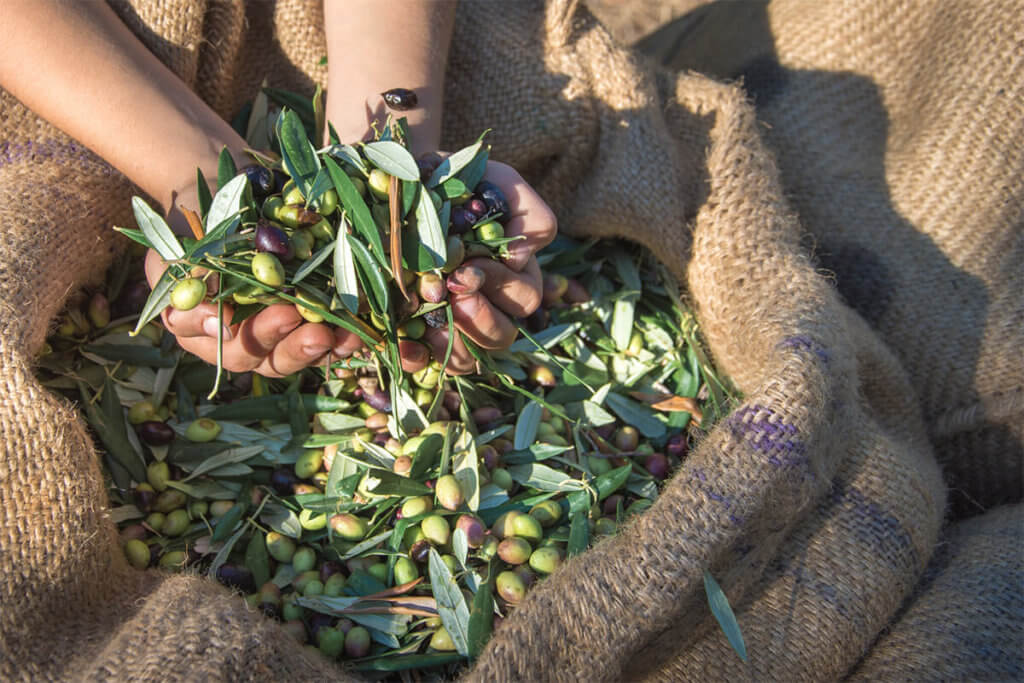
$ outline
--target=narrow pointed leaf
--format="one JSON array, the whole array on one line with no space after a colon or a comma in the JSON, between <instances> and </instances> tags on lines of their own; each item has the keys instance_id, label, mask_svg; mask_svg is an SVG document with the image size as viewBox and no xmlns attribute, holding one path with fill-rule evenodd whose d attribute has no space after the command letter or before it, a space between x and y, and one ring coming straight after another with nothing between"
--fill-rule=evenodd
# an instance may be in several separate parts
<instances>
[{"instance_id":1,"label":"narrow pointed leaf","mask_svg":"<svg viewBox=\"0 0 1024 683\"><path fill-rule=\"evenodd\" d=\"M280 143L283 163L287 171L304 197L309 195L316 176L321 166L320 160L308 138L306 130L298 115L292 109L285 109L278 121L277 132Z\"/></svg>"},{"instance_id":2,"label":"narrow pointed leaf","mask_svg":"<svg viewBox=\"0 0 1024 683\"><path fill-rule=\"evenodd\" d=\"M292 285L297 284L303 280L326 260L333 252L335 248L336 242L330 242L319 250L298 269L292 279Z\"/></svg>"},{"instance_id":3,"label":"narrow pointed leaf","mask_svg":"<svg viewBox=\"0 0 1024 683\"><path fill-rule=\"evenodd\" d=\"M325 165L339 197L339 201L346 211L356 230L369 245L375 257L380 264L387 267L380 232L365 202L352 181L332 159L325 157Z\"/></svg>"},{"instance_id":4,"label":"narrow pointed leaf","mask_svg":"<svg viewBox=\"0 0 1024 683\"><path fill-rule=\"evenodd\" d=\"M237 169L235 163L231 155L226 146L221 149L218 159L218 188L223 187L232 179L237 175Z\"/></svg>"},{"instance_id":5,"label":"narrow pointed leaf","mask_svg":"<svg viewBox=\"0 0 1024 683\"><path fill-rule=\"evenodd\" d=\"M525 406L516 422L514 437L514 450L526 450L535 441L543 409L539 403L532 401Z\"/></svg>"},{"instance_id":6,"label":"narrow pointed leaf","mask_svg":"<svg viewBox=\"0 0 1024 683\"><path fill-rule=\"evenodd\" d=\"M719 585L706 569L703 576L704 585L710 608L730 644L743 662L747 662L747 654L744 641L736 618L727 598Z\"/></svg>"},{"instance_id":7,"label":"narrow pointed leaf","mask_svg":"<svg viewBox=\"0 0 1024 683\"><path fill-rule=\"evenodd\" d=\"M428 252L433 259L435 267L440 267L444 265L447 259L446 239L436 210L428 192L419 192L419 201L416 208L416 220L419 242Z\"/></svg>"},{"instance_id":8,"label":"narrow pointed leaf","mask_svg":"<svg viewBox=\"0 0 1024 683\"><path fill-rule=\"evenodd\" d=\"M475 143L459 150L442 161L426 183L428 187L433 188L443 183L454 176L474 160L482 146L482 141L486 131Z\"/></svg>"},{"instance_id":9,"label":"narrow pointed leaf","mask_svg":"<svg viewBox=\"0 0 1024 683\"><path fill-rule=\"evenodd\" d=\"M150 294L141 312L135 328L132 334L136 334L149 322L158 316L170 303L170 293L176 283L171 274L171 269L167 269L162 275Z\"/></svg>"},{"instance_id":10,"label":"narrow pointed leaf","mask_svg":"<svg viewBox=\"0 0 1024 683\"><path fill-rule=\"evenodd\" d=\"M399 143L392 141L367 142L363 147L365 155L372 163L385 172L402 180L419 181L420 177L418 167L415 160L409 151Z\"/></svg>"},{"instance_id":11,"label":"narrow pointed leaf","mask_svg":"<svg viewBox=\"0 0 1024 683\"><path fill-rule=\"evenodd\" d=\"M209 187L201 169L197 168L197 192L200 216L205 218L210 208L212 200L212 195Z\"/></svg>"},{"instance_id":12,"label":"narrow pointed leaf","mask_svg":"<svg viewBox=\"0 0 1024 683\"><path fill-rule=\"evenodd\" d=\"M208 233L212 233L216 227L239 212L242 207L243 200L247 189L248 178L243 174L235 177L221 187L214 196L205 219L205 225Z\"/></svg>"},{"instance_id":13,"label":"narrow pointed leaf","mask_svg":"<svg viewBox=\"0 0 1024 683\"><path fill-rule=\"evenodd\" d=\"M665 435L666 430L665 424L655 417L655 412L643 405L614 392L609 392L605 400L606 405L627 424L634 425L646 438L658 438Z\"/></svg>"},{"instance_id":14,"label":"narrow pointed leaf","mask_svg":"<svg viewBox=\"0 0 1024 683\"><path fill-rule=\"evenodd\" d=\"M141 197L133 196L132 201L132 207L138 225L154 249L166 260L176 260L184 257L184 249L164 219L150 207Z\"/></svg>"},{"instance_id":15,"label":"narrow pointed leaf","mask_svg":"<svg viewBox=\"0 0 1024 683\"><path fill-rule=\"evenodd\" d=\"M438 613L458 652L465 657L469 655L469 610L463 595L451 573L435 549L431 548L429 552L428 566L432 592L437 603Z\"/></svg>"},{"instance_id":16,"label":"narrow pointed leaf","mask_svg":"<svg viewBox=\"0 0 1024 683\"><path fill-rule=\"evenodd\" d=\"M343 223L338 232L334 245L333 260L335 287L342 305L353 314L358 313L359 296L358 278L348 235Z\"/></svg>"},{"instance_id":17,"label":"narrow pointed leaf","mask_svg":"<svg viewBox=\"0 0 1024 683\"><path fill-rule=\"evenodd\" d=\"M333 144L326 152L329 156L333 156L346 162L360 171L364 175L368 175L369 171L365 162L359 154L356 148L347 144Z\"/></svg>"}]
</instances>

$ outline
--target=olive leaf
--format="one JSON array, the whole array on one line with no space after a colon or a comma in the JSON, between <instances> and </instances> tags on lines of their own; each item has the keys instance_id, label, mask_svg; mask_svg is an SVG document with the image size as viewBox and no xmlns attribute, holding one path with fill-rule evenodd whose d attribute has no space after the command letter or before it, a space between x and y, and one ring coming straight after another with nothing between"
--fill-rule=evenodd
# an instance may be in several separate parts
<instances>
[{"instance_id":1,"label":"olive leaf","mask_svg":"<svg viewBox=\"0 0 1024 683\"><path fill-rule=\"evenodd\" d=\"M593 485L597 491L599 500L602 500L622 487L626 482L632 471L632 467L628 464L623 466L609 471L599 476L594 480Z\"/></svg>"},{"instance_id":2,"label":"olive leaf","mask_svg":"<svg viewBox=\"0 0 1024 683\"><path fill-rule=\"evenodd\" d=\"M312 183L308 194L304 195L305 199L305 205L307 208L312 207L319 210L321 197L329 190L333 188L333 183L328 172L325 168L320 168L317 173Z\"/></svg>"},{"instance_id":3,"label":"olive leaf","mask_svg":"<svg viewBox=\"0 0 1024 683\"><path fill-rule=\"evenodd\" d=\"M635 262L623 252L616 252L611 255L611 259L624 285L625 292L615 301L610 332L612 338L620 351L628 348L630 339L632 335L636 306L642 291L642 286Z\"/></svg>"},{"instance_id":4,"label":"olive leaf","mask_svg":"<svg viewBox=\"0 0 1024 683\"><path fill-rule=\"evenodd\" d=\"M309 196L314 180L321 167L321 162L307 136L306 128L293 109L284 109L278 121L276 133L280 142L283 165L304 197Z\"/></svg>"},{"instance_id":5,"label":"olive leaf","mask_svg":"<svg viewBox=\"0 0 1024 683\"><path fill-rule=\"evenodd\" d=\"M254 98L250 112L244 137L249 146L256 149L267 149L270 143L267 127L267 119L269 107L269 100L265 92L261 89ZM266 85L265 79L262 86Z\"/></svg>"},{"instance_id":6,"label":"olive leaf","mask_svg":"<svg viewBox=\"0 0 1024 683\"><path fill-rule=\"evenodd\" d=\"M186 477L180 481L188 482L196 477L211 471L216 470L226 465L242 463L263 452L265 447L261 445L255 445L253 446L234 448L223 451L205 460L198 466Z\"/></svg>"},{"instance_id":7,"label":"olive leaf","mask_svg":"<svg viewBox=\"0 0 1024 683\"><path fill-rule=\"evenodd\" d=\"M302 124L308 131L309 135L314 134L316 118L311 100L304 96L282 89L271 87L263 87L262 92L279 105L287 108L296 114Z\"/></svg>"},{"instance_id":8,"label":"olive leaf","mask_svg":"<svg viewBox=\"0 0 1024 683\"><path fill-rule=\"evenodd\" d=\"M464 496L466 505L470 511L475 512L479 506L480 487L478 457L475 442L469 432L463 432L457 445L461 447L454 455L454 462L452 472L458 481Z\"/></svg>"},{"instance_id":9,"label":"olive leaf","mask_svg":"<svg viewBox=\"0 0 1024 683\"><path fill-rule=\"evenodd\" d=\"M374 259L363 243L351 235L345 234L346 240L355 258L359 278L368 294L368 300L372 308L378 315L389 319L387 313L389 302L389 287Z\"/></svg>"},{"instance_id":10,"label":"olive leaf","mask_svg":"<svg viewBox=\"0 0 1024 683\"><path fill-rule=\"evenodd\" d=\"M649 408L643 405L614 392L609 392L605 400L608 407L626 423L635 426L646 438L659 438L665 435L666 425L656 417L656 413Z\"/></svg>"},{"instance_id":11,"label":"olive leaf","mask_svg":"<svg viewBox=\"0 0 1024 683\"><path fill-rule=\"evenodd\" d=\"M383 469L373 469L364 480L363 485L366 490L374 495L389 496L419 496L432 494L432 490L424 484Z\"/></svg>"},{"instance_id":12,"label":"olive leaf","mask_svg":"<svg viewBox=\"0 0 1024 683\"><path fill-rule=\"evenodd\" d=\"M369 170L365 162L359 154L356 148L347 144L334 144L325 150L326 154L337 158L349 164L361 172L364 176L368 176Z\"/></svg>"},{"instance_id":13,"label":"olive leaf","mask_svg":"<svg viewBox=\"0 0 1024 683\"><path fill-rule=\"evenodd\" d=\"M509 347L508 352L519 352L528 353L534 351L539 347L545 349L550 349L577 332L581 328L581 323L575 322L551 326L532 336L534 341L525 338L517 340Z\"/></svg>"},{"instance_id":14,"label":"olive leaf","mask_svg":"<svg viewBox=\"0 0 1024 683\"><path fill-rule=\"evenodd\" d=\"M531 401L524 407L517 420L515 428L514 439L514 450L523 450L529 447L535 441L543 409L539 403Z\"/></svg>"},{"instance_id":15,"label":"olive leaf","mask_svg":"<svg viewBox=\"0 0 1024 683\"><path fill-rule=\"evenodd\" d=\"M428 192L419 192L419 201L416 208L416 223L419 242L428 252L433 259L435 267L440 267L444 265L447 259L447 252L446 239L436 210Z\"/></svg>"},{"instance_id":16,"label":"olive leaf","mask_svg":"<svg viewBox=\"0 0 1024 683\"><path fill-rule=\"evenodd\" d=\"M488 580L482 582L475 593L468 623L468 654L472 659L479 655L490 636L493 625L494 605L492 583L489 577Z\"/></svg>"},{"instance_id":17,"label":"olive leaf","mask_svg":"<svg viewBox=\"0 0 1024 683\"><path fill-rule=\"evenodd\" d=\"M226 146L223 146L219 154L218 161L218 167L217 176L219 188L225 186L230 180L236 176L237 170L235 163L231 155Z\"/></svg>"},{"instance_id":18,"label":"olive leaf","mask_svg":"<svg viewBox=\"0 0 1024 683\"><path fill-rule=\"evenodd\" d=\"M388 274L392 274L385 258L380 232L364 200L351 180L331 158L325 158L324 162L339 197L339 201L351 220L356 230L368 243L377 260Z\"/></svg>"},{"instance_id":19,"label":"olive leaf","mask_svg":"<svg viewBox=\"0 0 1024 683\"><path fill-rule=\"evenodd\" d=\"M215 556L207 573L210 578L216 578L218 570L227 560L234 547L246 531L246 526L244 525L236 531L227 539L222 547ZM216 533L212 539L216 541ZM221 529L219 523L217 529Z\"/></svg>"},{"instance_id":20,"label":"olive leaf","mask_svg":"<svg viewBox=\"0 0 1024 683\"><path fill-rule=\"evenodd\" d=\"M442 161L432 174L426 183L427 187L434 188L456 175L476 158L482 146L482 139L489 131L485 131L472 145L459 150ZM464 183L471 188L477 184Z\"/></svg>"},{"instance_id":21,"label":"olive leaf","mask_svg":"<svg viewBox=\"0 0 1024 683\"><path fill-rule=\"evenodd\" d=\"M151 208L146 203L141 197L132 196L132 207L137 223L152 247L167 261L181 259L185 253L182 246L164 219Z\"/></svg>"},{"instance_id":22,"label":"olive leaf","mask_svg":"<svg viewBox=\"0 0 1024 683\"><path fill-rule=\"evenodd\" d=\"M407 149L399 143L389 140L364 143L363 148L366 158L383 171L402 180L413 181L420 181L419 169L415 160Z\"/></svg>"},{"instance_id":23,"label":"olive leaf","mask_svg":"<svg viewBox=\"0 0 1024 683\"><path fill-rule=\"evenodd\" d=\"M438 613L458 652L464 656L469 656L469 625L470 613L463 595L450 571L434 548L429 548L428 567L432 592L436 601Z\"/></svg>"},{"instance_id":24,"label":"olive leaf","mask_svg":"<svg viewBox=\"0 0 1024 683\"><path fill-rule=\"evenodd\" d=\"M150 241L141 230L135 230L114 226L114 230L124 235L147 248L152 248L152 245Z\"/></svg>"},{"instance_id":25,"label":"olive leaf","mask_svg":"<svg viewBox=\"0 0 1024 683\"><path fill-rule=\"evenodd\" d=\"M719 585L706 569L703 574L704 585L710 608L730 644L743 662L747 663L747 654L744 641L736 618L726 596Z\"/></svg>"},{"instance_id":26,"label":"olive leaf","mask_svg":"<svg viewBox=\"0 0 1024 683\"><path fill-rule=\"evenodd\" d=\"M205 219L205 225L207 232L211 232L226 220L232 217L242 209L248 187L248 178L243 174L235 177L219 188L212 200Z\"/></svg>"},{"instance_id":27,"label":"olive leaf","mask_svg":"<svg viewBox=\"0 0 1024 683\"><path fill-rule=\"evenodd\" d=\"M245 565L252 573L254 582L257 587L262 586L271 580L269 555L266 548L265 539L262 533L257 532L252 535L246 549L245 556Z\"/></svg>"},{"instance_id":28,"label":"olive leaf","mask_svg":"<svg viewBox=\"0 0 1024 683\"><path fill-rule=\"evenodd\" d=\"M507 468L513 479L524 487L537 489L543 491L568 491L581 489L584 485L581 481L572 477L568 474L545 465L535 463L519 465Z\"/></svg>"},{"instance_id":29,"label":"olive leaf","mask_svg":"<svg viewBox=\"0 0 1024 683\"><path fill-rule=\"evenodd\" d=\"M198 207L200 216L205 217L209 210L212 200L211 192L201 168L197 168L197 187Z\"/></svg>"},{"instance_id":30,"label":"olive leaf","mask_svg":"<svg viewBox=\"0 0 1024 683\"><path fill-rule=\"evenodd\" d=\"M450 200L457 198L466 193L468 189L464 183L459 178L450 178L439 186L441 198Z\"/></svg>"},{"instance_id":31,"label":"olive leaf","mask_svg":"<svg viewBox=\"0 0 1024 683\"><path fill-rule=\"evenodd\" d=\"M468 556L468 538L465 532L462 528L456 528L452 535L451 539L453 552L460 566L465 568Z\"/></svg>"},{"instance_id":32,"label":"olive leaf","mask_svg":"<svg viewBox=\"0 0 1024 683\"><path fill-rule=\"evenodd\" d=\"M334 250L333 263L335 287L342 305L353 314L358 313L359 301L359 291L357 274L349 236L342 223L334 243Z\"/></svg>"},{"instance_id":33,"label":"olive leaf","mask_svg":"<svg viewBox=\"0 0 1024 683\"><path fill-rule=\"evenodd\" d=\"M282 534L297 539L301 537L302 531L301 525L295 512L288 508L276 503L272 503L267 505L265 510L260 517L260 521Z\"/></svg>"},{"instance_id":34,"label":"olive leaf","mask_svg":"<svg viewBox=\"0 0 1024 683\"><path fill-rule=\"evenodd\" d=\"M292 285L297 284L303 280L310 274L314 272L333 252L336 245L336 240L328 243L316 252L297 269L292 279ZM340 234L343 230L343 227L338 229Z\"/></svg>"},{"instance_id":35,"label":"olive leaf","mask_svg":"<svg viewBox=\"0 0 1024 683\"><path fill-rule=\"evenodd\" d=\"M317 415L317 419L323 429L329 432L335 432L348 431L364 427L366 423L365 419L357 416L345 414L321 413Z\"/></svg>"},{"instance_id":36,"label":"olive leaf","mask_svg":"<svg viewBox=\"0 0 1024 683\"><path fill-rule=\"evenodd\" d=\"M585 514L580 512L572 516L569 538L566 549L566 556L571 557L579 554L585 551L589 545L589 525Z\"/></svg>"}]
</instances>

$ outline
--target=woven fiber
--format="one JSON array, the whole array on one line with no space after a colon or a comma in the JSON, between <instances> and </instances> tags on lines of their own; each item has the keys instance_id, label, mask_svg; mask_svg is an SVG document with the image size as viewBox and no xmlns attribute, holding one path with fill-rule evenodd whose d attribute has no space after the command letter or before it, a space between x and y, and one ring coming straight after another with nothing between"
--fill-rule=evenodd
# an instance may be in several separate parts
<instances>
[{"instance_id":1,"label":"woven fiber","mask_svg":"<svg viewBox=\"0 0 1024 683\"><path fill-rule=\"evenodd\" d=\"M858 78L869 82L874 69L886 77L880 116L868 117L860 96L836 99L836 83L823 77L778 86L781 130L766 130L766 91L658 69L617 45L587 11L570 1L460 4L448 72L444 132L445 148L456 149L491 127L492 157L519 168L574 236L631 238L653 250L685 284L715 361L745 397L691 454L649 511L542 582L503 624L464 679L482 681L817 680L841 678L853 669L905 604L931 560L947 499L935 453L943 423L958 436L974 432L973 399L994 399L977 378L1021 377L993 356L1015 332L970 309L946 328L935 328L937 303L895 288L950 295L924 256L957 256L942 274L991 282L1020 278L1005 255L983 274L982 256L1013 254L1021 232L1009 233L1019 206L1017 152L998 135L970 138L983 149L971 172L1005 193L1004 211L988 216L961 209L971 201L992 208L996 192L927 194L923 185L958 171L940 163L946 151L964 146L956 135L917 141L906 118L925 102L941 110L925 129L936 134L955 90L917 92L917 82L936 88L935 56L944 21L964 20L957 10L934 10L930 25L916 26L928 10L909 4L882 11L877 4L844 4L844 32L831 43L808 33L828 19L813 3L800 13L784 1L771 15L771 31L792 69L825 70L817 61L865 55ZM102 272L117 241L108 226L129 223L129 185L109 167L2 95L6 141L0 155L0 365L5 391L0 408L0 678L347 680L342 668L308 656L276 626L206 579L131 570L117 545L95 452L73 407L45 393L31 374L32 357L69 292ZM236 3L177 1L115 5L134 32L224 116L233 116L262 81L308 93L325 78L322 23L317 2ZM858 229L838 219L886 185L857 166L875 151L875 169L900 169L889 180L906 240L890 239L879 256L889 275L874 290L884 309L875 317L851 287L837 253ZM736 610L750 657L746 665L732 652L707 609L703 571L717 577ZM973 385L954 367L928 368L940 362L943 332L975 336ZM1004 67L986 58L1014 35L1008 13L976 44L976 69ZM956 252L953 230L926 232L918 225L945 224L953 210L976 231L971 251ZM942 404L939 376L966 392ZM989 292L988 314L1013 309L1011 301ZM890 658L860 667L884 679ZM828 177L833 196L809 179ZM893 66L876 55L899 55L906 61ZM955 623L946 619L944 636L954 640Z\"/></svg>"}]
</instances>

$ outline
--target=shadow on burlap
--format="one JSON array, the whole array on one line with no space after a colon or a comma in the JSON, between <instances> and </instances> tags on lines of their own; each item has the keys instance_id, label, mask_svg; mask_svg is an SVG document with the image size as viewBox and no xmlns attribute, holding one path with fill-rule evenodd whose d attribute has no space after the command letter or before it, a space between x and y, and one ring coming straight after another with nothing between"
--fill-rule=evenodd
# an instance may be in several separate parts
<instances>
[{"instance_id":1,"label":"shadow on burlap","mask_svg":"<svg viewBox=\"0 0 1024 683\"><path fill-rule=\"evenodd\" d=\"M946 496L913 386L897 358L818 270L745 91L697 75L654 72L620 49L586 11L559 0L548 3L463 3L459 11L448 77L445 141L453 149L494 128L492 157L517 166L558 213L561 228L575 235L628 237L649 247L685 282L715 360L746 398L689 457L654 506L619 535L577 558L534 590L497 633L465 678L492 681L664 679L797 680L838 678L849 672L896 613L928 564L940 525ZM0 358L6 390L0 408L0 602L0 675L4 678L345 679L340 669L304 654L276 627L206 580L131 570L119 552L94 451L74 408L47 394L31 376L31 359L66 294L89 279L99 277L115 244L109 224L130 224L129 186L110 168L3 96L1 107L9 130L0 154L0 250ZM271 22L256 2L248 9L184 0L117 8L139 36L227 118L267 75L273 85L308 90L326 74L317 64L324 51L318 3L278 2ZM745 665L732 653L707 609L701 579L706 568L720 580L738 614L751 660Z\"/></svg>"}]
</instances>

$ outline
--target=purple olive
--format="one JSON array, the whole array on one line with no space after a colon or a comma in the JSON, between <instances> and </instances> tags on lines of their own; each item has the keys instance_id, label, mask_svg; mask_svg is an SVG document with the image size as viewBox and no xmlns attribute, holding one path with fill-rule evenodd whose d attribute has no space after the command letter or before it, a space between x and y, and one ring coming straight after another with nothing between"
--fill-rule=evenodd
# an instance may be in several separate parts
<instances>
[{"instance_id":1,"label":"purple olive","mask_svg":"<svg viewBox=\"0 0 1024 683\"><path fill-rule=\"evenodd\" d=\"M364 391L363 400L372 407L377 410L384 413L391 413L392 409L391 399L388 392L380 391L369 393Z\"/></svg>"},{"instance_id":2,"label":"purple olive","mask_svg":"<svg viewBox=\"0 0 1024 683\"><path fill-rule=\"evenodd\" d=\"M481 406L472 412L473 420L480 426L486 426L498 421L502 418L502 411L496 406Z\"/></svg>"},{"instance_id":3,"label":"purple olive","mask_svg":"<svg viewBox=\"0 0 1024 683\"><path fill-rule=\"evenodd\" d=\"M447 327L447 315L443 309L436 309L427 312L423 316L426 323L431 327L437 329Z\"/></svg>"},{"instance_id":4,"label":"purple olive","mask_svg":"<svg viewBox=\"0 0 1024 683\"><path fill-rule=\"evenodd\" d=\"M651 475L660 480L667 477L670 464L666 456L661 453L653 453L644 460L644 466Z\"/></svg>"},{"instance_id":5,"label":"purple olive","mask_svg":"<svg viewBox=\"0 0 1024 683\"><path fill-rule=\"evenodd\" d=\"M420 173L420 177L423 182L427 182L433 174L435 170L439 167L443 160L440 155L435 152L430 152L419 157L416 161Z\"/></svg>"},{"instance_id":6,"label":"purple olive","mask_svg":"<svg viewBox=\"0 0 1024 683\"><path fill-rule=\"evenodd\" d=\"M332 575L343 572L344 567L338 562L329 560L322 563L319 569L320 580L325 583Z\"/></svg>"},{"instance_id":7,"label":"purple olive","mask_svg":"<svg viewBox=\"0 0 1024 683\"><path fill-rule=\"evenodd\" d=\"M150 420L140 424L138 428L139 437L148 445L157 446L169 444L175 438L175 433L172 428L162 421Z\"/></svg>"},{"instance_id":8,"label":"purple olive","mask_svg":"<svg viewBox=\"0 0 1024 683\"><path fill-rule=\"evenodd\" d=\"M416 562L422 563L427 561L431 547L430 542L425 539L417 540L410 548L409 553L409 558Z\"/></svg>"},{"instance_id":9,"label":"purple olive","mask_svg":"<svg viewBox=\"0 0 1024 683\"><path fill-rule=\"evenodd\" d=\"M665 449L668 455L680 458L686 455L688 449L688 445L685 434L679 433L669 438Z\"/></svg>"},{"instance_id":10,"label":"purple olive","mask_svg":"<svg viewBox=\"0 0 1024 683\"><path fill-rule=\"evenodd\" d=\"M477 185L476 192L477 196L487 205L488 213L495 214L502 214L500 222L504 223L509 217L509 206L506 198L502 190L495 184L488 181L482 181Z\"/></svg>"},{"instance_id":11,"label":"purple olive","mask_svg":"<svg viewBox=\"0 0 1024 683\"><path fill-rule=\"evenodd\" d=\"M246 593L251 593L255 591L255 586L252 573L247 568L230 564L223 564L217 571L217 579L223 584L229 587L237 588Z\"/></svg>"},{"instance_id":12,"label":"purple olive","mask_svg":"<svg viewBox=\"0 0 1024 683\"><path fill-rule=\"evenodd\" d=\"M456 206L451 211L451 234L458 235L470 230L480 217L479 215L462 206Z\"/></svg>"},{"instance_id":13,"label":"purple olive","mask_svg":"<svg viewBox=\"0 0 1024 683\"><path fill-rule=\"evenodd\" d=\"M488 206L481 198L473 198L464 205L466 209L478 217L477 220L488 213Z\"/></svg>"},{"instance_id":14,"label":"purple olive","mask_svg":"<svg viewBox=\"0 0 1024 683\"><path fill-rule=\"evenodd\" d=\"M272 193L275 185L273 171L257 164L253 164L243 168L242 171L248 179L252 189L253 195L256 199L260 199Z\"/></svg>"},{"instance_id":15,"label":"purple olive","mask_svg":"<svg viewBox=\"0 0 1024 683\"><path fill-rule=\"evenodd\" d=\"M118 297L112 304L111 313L113 317L118 318L134 314L140 312L144 306L148 298L150 291L150 287L146 281L142 280L127 285L123 288Z\"/></svg>"},{"instance_id":16,"label":"purple olive","mask_svg":"<svg viewBox=\"0 0 1024 683\"><path fill-rule=\"evenodd\" d=\"M292 467L282 467L274 470L271 474L270 482L272 486L279 495L291 495L295 486L299 481L294 472Z\"/></svg>"},{"instance_id":17,"label":"purple olive","mask_svg":"<svg viewBox=\"0 0 1024 683\"><path fill-rule=\"evenodd\" d=\"M282 230L265 219L261 219L257 226L254 243L257 250L261 252L269 252L288 260L294 256L294 249L287 234Z\"/></svg>"}]
</instances>

